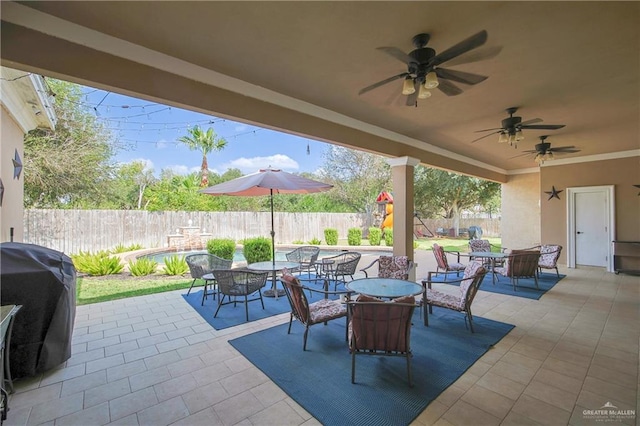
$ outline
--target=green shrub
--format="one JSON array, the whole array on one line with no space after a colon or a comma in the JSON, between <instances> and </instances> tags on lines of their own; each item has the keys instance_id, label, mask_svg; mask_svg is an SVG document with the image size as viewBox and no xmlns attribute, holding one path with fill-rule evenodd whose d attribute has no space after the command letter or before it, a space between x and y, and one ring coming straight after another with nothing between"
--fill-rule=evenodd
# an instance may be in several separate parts
<instances>
[{"instance_id":1,"label":"green shrub","mask_svg":"<svg viewBox=\"0 0 640 426\"><path fill-rule=\"evenodd\" d=\"M419 247L419 242L414 240L413 243L413 248L416 249Z\"/></svg>"},{"instance_id":2,"label":"green shrub","mask_svg":"<svg viewBox=\"0 0 640 426\"><path fill-rule=\"evenodd\" d=\"M393 246L393 229L391 228L385 228L384 233L384 238L386 246Z\"/></svg>"},{"instance_id":3,"label":"green shrub","mask_svg":"<svg viewBox=\"0 0 640 426\"><path fill-rule=\"evenodd\" d=\"M189 271L189 269L184 256L173 255L169 257L165 257L164 262L164 267L163 272L167 275L182 275Z\"/></svg>"},{"instance_id":4,"label":"green shrub","mask_svg":"<svg viewBox=\"0 0 640 426\"><path fill-rule=\"evenodd\" d=\"M323 242L319 239L314 237L314 238L310 240L308 244L313 245L319 245Z\"/></svg>"},{"instance_id":5,"label":"green shrub","mask_svg":"<svg viewBox=\"0 0 640 426\"><path fill-rule=\"evenodd\" d=\"M338 230L334 228L328 228L323 231L325 232L324 233L325 241L327 245L337 245L338 241Z\"/></svg>"},{"instance_id":6,"label":"green shrub","mask_svg":"<svg viewBox=\"0 0 640 426\"><path fill-rule=\"evenodd\" d=\"M246 239L244 242L243 254L246 259L248 264L257 262L268 261L272 259L272 254L271 239L264 237L255 237L257 238Z\"/></svg>"},{"instance_id":7,"label":"green shrub","mask_svg":"<svg viewBox=\"0 0 640 426\"><path fill-rule=\"evenodd\" d=\"M155 260L148 258L142 257L135 260L136 261L128 260L129 268L131 275L136 276L144 276L149 275L155 273L159 262L153 261Z\"/></svg>"},{"instance_id":8,"label":"green shrub","mask_svg":"<svg viewBox=\"0 0 640 426\"><path fill-rule=\"evenodd\" d=\"M124 244L118 244L116 247L109 251L114 254L121 253L123 253L131 251L139 250L143 248L143 246L139 244L134 244L127 246L122 245Z\"/></svg>"},{"instance_id":9,"label":"green shrub","mask_svg":"<svg viewBox=\"0 0 640 426\"><path fill-rule=\"evenodd\" d=\"M212 254L224 259L232 260L236 249L236 242L232 239L211 239L207 241L207 249L208 253Z\"/></svg>"},{"instance_id":10,"label":"green shrub","mask_svg":"<svg viewBox=\"0 0 640 426\"><path fill-rule=\"evenodd\" d=\"M368 239L371 246L378 246L381 244L382 236L382 231L380 228L376 227L371 227L370 226L369 231Z\"/></svg>"},{"instance_id":11,"label":"green shrub","mask_svg":"<svg viewBox=\"0 0 640 426\"><path fill-rule=\"evenodd\" d=\"M304 241L300 240L294 240L292 243L292 244L297 245L303 245L304 243Z\"/></svg>"},{"instance_id":12,"label":"green shrub","mask_svg":"<svg viewBox=\"0 0 640 426\"><path fill-rule=\"evenodd\" d=\"M362 242L362 229L358 228L349 228L348 231L347 237L348 245L353 246L360 246Z\"/></svg>"},{"instance_id":13,"label":"green shrub","mask_svg":"<svg viewBox=\"0 0 640 426\"><path fill-rule=\"evenodd\" d=\"M77 271L91 275L98 276L116 274L121 273L125 266L121 263L119 258L114 256L110 256L107 251L100 251L94 254L82 251L78 254L70 256Z\"/></svg>"}]
</instances>

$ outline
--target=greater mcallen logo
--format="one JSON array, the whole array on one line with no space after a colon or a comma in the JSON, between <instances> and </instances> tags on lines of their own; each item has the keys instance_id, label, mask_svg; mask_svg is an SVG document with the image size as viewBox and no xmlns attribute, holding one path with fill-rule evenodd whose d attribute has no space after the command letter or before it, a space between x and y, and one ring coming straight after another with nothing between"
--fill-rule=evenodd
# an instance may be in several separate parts
<instances>
[{"instance_id":1,"label":"greater mcallen logo","mask_svg":"<svg viewBox=\"0 0 640 426\"><path fill-rule=\"evenodd\" d=\"M600 409L594 410L583 410L583 417L591 419L598 421L605 421L609 422L616 421L621 421L625 419L634 419L636 416L635 410L621 410L610 402L608 400Z\"/></svg>"}]
</instances>

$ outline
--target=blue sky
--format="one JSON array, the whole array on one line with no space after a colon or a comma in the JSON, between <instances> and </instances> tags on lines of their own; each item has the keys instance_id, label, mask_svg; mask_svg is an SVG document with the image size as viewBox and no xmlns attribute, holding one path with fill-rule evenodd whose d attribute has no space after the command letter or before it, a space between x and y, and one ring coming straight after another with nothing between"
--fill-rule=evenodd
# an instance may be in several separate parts
<instances>
[{"instance_id":1,"label":"blue sky","mask_svg":"<svg viewBox=\"0 0 640 426\"><path fill-rule=\"evenodd\" d=\"M110 128L115 139L126 148L117 152L116 161L124 163L143 160L158 175L162 169L170 169L182 175L200 170L202 157L200 152L191 150L177 140L182 136L187 136L189 127L198 125L206 130L210 127L228 142L224 150L210 153L207 157L210 170L220 174L231 168L239 168L245 175L269 166L292 172L314 172L320 168L327 144L316 141L224 119L125 96L88 87L83 87L83 104ZM310 153L306 154L308 144Z\"/></svg>"}]
</instances>

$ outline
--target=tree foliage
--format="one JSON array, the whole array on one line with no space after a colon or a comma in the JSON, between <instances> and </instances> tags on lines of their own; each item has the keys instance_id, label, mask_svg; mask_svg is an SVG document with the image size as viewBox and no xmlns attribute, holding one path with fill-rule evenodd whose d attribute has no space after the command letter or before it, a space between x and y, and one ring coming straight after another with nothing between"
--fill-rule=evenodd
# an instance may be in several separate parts
<instances>
[{"instance_id":1,"label":"tree foliage","mask_svg":"<svg viewBox=\"0 0 640 426\"><path fill-rule=\"evenodd\" d=\"M423 167L416 167L415 174L415 210L423 217L431 218L440 217L452 219L457 230L461 211L467 209L472 209L476 206L485 206L494 202L500 193L500 184L464 175L449 172L433 168Z\"/></svg>"},{"instance_id":2,"label":"tree foliage","mask_svg":"<svg viewBox=\"0 0 640 426\"><path fill-rule=\"evenodd\" d=\"M377 210L376 199L378 194L384 190L389 191L391 187L390 167L384 157L377 155L338 146L330 146L325 154L323 166L320 175L322 181L334 185L333 190L329 193L335 204L347 207L353 212L359 212L371 214Z\"/></svg>"},{"instance_id":3,"label":"tree foliage","mask_svg":"<svg viewBox=\"0 0 640 426\"><path fill-rule=\"evenodd\" d=\"M220 151L227 145L227 141L224 138L218 137L212 127L205 131L196 125L195 127L188 129L189 135L181 137L180 136L179 141L184 143L192 150L196 150L201 152L203 157L201 167L201 178L200 187L207 187L209 184L209 173L207 157L208 154L214 151Z\"/></svg>"},{"instance_id":4,"label":"tree foliage","mask_svg":"<svg viewBox=\"0 0 640 426\"><path fill-rule=\"evenodd\" d=\"M24 200L26 208L91 208L109 197L109 185L113 169L112 157L115 148L111 141L111 133L96 118L94 114L80 107L81 91L80 86L70 83L47 78L48 85L56 95L53 105L57 120L56 129L34 129L25 136L24 145Z\"/></svg>"}]
</instances>

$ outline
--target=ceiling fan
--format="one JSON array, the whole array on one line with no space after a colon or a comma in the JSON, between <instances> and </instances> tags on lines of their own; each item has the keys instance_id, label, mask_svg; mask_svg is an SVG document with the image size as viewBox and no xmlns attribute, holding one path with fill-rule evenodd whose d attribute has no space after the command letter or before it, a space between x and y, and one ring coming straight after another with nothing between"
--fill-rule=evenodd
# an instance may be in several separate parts
<instances>
[{"instance_id":1,"label":"ceiling fan","mask_svg":"<svg viewBox=\"0 0 640 426\"><path fill-rule=\"evenodd\" d=\"M483 30L436 55L435 50L426 46L430 39L430 34L422 33L414 36L412 40L415 49L408 54L404 53L401 49L394 47L379 47L378 49L401 61L407 65L407 71L395 75L368 86L358 91L360 95L399 79L404 79L402 93L407 96L406 104L410 106L417 106L417 99L425 99L431 96L430 89L437 88L446 95L453 96L460 94L462 90L452 82L474 85L483 81L489 77L450 69L439 68L440 65L484 44L487 39L487 32ZM462 57L455 61L456 65L464 63L475 62L495 56L500 52L501 47L497 47L466 58Z\"/></svg>"},{"instance_id":2,"label":"ceiling fan","mask_svg":"<svg viewBox=\"0 0 640 426\"><path fill-rule=\"evenodd\" d=\"M503 143L507 142L511 145L516 145L520 140L524 139L522 132L523 129L557 130L566 126L563 124L535 124L543 121L542 119L538 118L522 121L522 118L518 116L514 116L518 109L517 107L511 107L505 110L509 115L509 117L502 120L501 127L481 130L475 132L482 132L493 131L493 132L476 139L470 143L474 143L480 140L495 134L499 134L499 138L498 142Z\"/></svg>"},{"instance_id":3,"label":"ceiling fan","mask_svg":"<svg viewBox=\"0 0 640 426\"><path fill-rule=\"evenodd\" d=\"M539 137L541 142L535 145L535 149L523 151L523 154L511 158L521 157L520 156L535 154L534 161L539 164L543 164L545 161L554 160L554 153L573 153L580 152L580 149L578 149L574 146L565 146L557 147L553 148L549 142L545 142L548 136L544 135Z\"/></svg>"}]
</instances>

